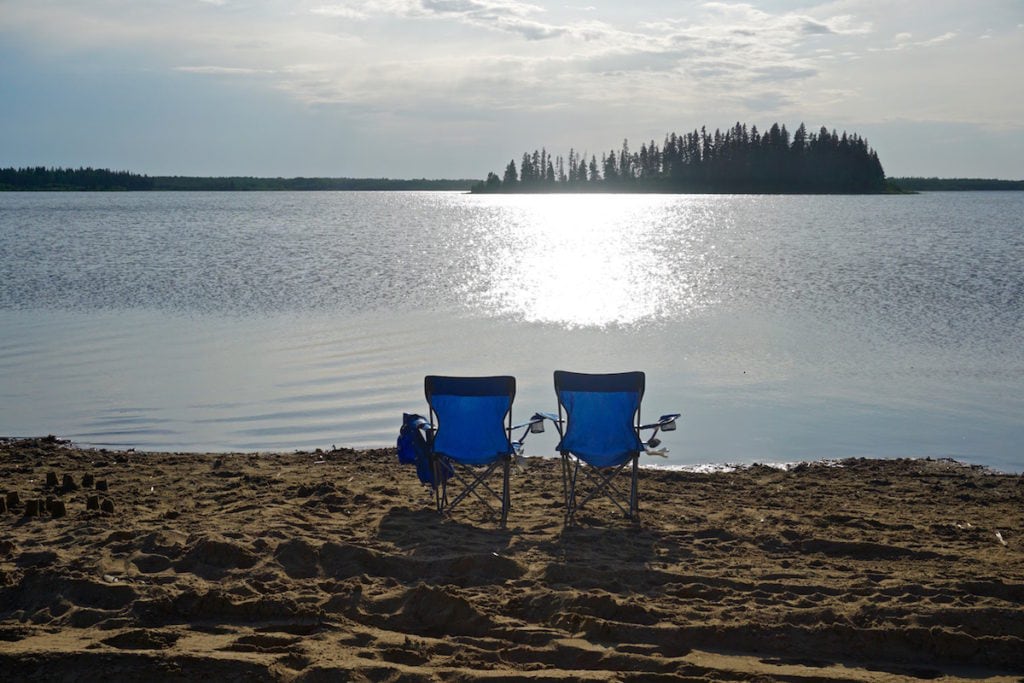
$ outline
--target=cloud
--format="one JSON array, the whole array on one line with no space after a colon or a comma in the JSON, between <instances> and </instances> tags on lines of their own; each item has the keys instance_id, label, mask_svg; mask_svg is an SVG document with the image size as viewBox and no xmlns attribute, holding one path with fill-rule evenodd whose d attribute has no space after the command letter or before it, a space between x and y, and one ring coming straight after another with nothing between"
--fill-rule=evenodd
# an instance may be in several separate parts
<instances>
[{"instance_id":1,"label":"cloud","mask_svg":"<svg viewBox=\"0 0 1024 683\"><path fill-rule=\"evenodd\" d=\"M551 39L574 34L574 27L547 23L537 20L533 16L544 13L544 9L536 5L508 0L420 0L418 11L414 10L408 14L414 15L421 14L428 17L443 19L452 19L470 26L515 34L532 41Z\"/></svg>"},{"instance_id":2,"label":"cloud","mask_svg":"<svg viewBox=\"0 0 1024 683\"><path fill-rule=\"evenodd\" d=\"M309 10L310 14L328 17L341 18L358 20L365 19L369 16L366 12L354 7L346 5L337 4L335 5L327 5L314 7Z\"/></svg>"},{"instance_id":3,"label":"cloud","mask_svg":"<svg viewBox=\"0 0 1024 683\"><path fill-rule=\"evenodd\" d=\"M868 50L875 52L890 52L933 47L953 40L960 34L956 31L950 31L928 39L914 41L912 33L904 32L899 33L894 36L894 40L896 44L884 47L869 47Z\"/></svg>"},{"instance_id":4,"label":"cloud","mask_svg":"<svg viewBox=\"0 0 1024 683\"><path fill-rule=\"evenodd\" d=\"M775 65L777 66L759 67L753 69L753 80L777 83L786 81L807 79L816 75L820 72L813 67L793 65Z\"/></svg>"},{"instance_id":5,"label":"cloud","mask_svg":"<svg viewBox=\"0 0 1024 683\"><path fill-rule=\"evenodd\" d=\"M739 100L746 109L761 112L782 110L793 105L794 101L791 94L780 91L764 91L759 93L742 94L738 96Z\"/></svg>"},{"instance_id":6,"label":"cloud","mask_svg":"<svg viewBox=\"0 0 1024 683\"><path fill-rule=\"evenodd\" d=\"M953 39L958 35L956 31L952 31L918 43L919 46L927 47L947 42Z\"/></svg>"},{"instance_id":7,"label":"cloud","mask_svg":"<svg viewBox=\"0 0 1024 683\"><path fill-rule=\"evenodd\" d=\"M165 49L169 69L199 77L254 78L312 107L341 106L376 112L403 111L409 102L438 103L459 119L474 110L557 110L580 106L629 109L644 101L644 115L661 115L696 103L705 108L722 101L740 117L746 104L735 93L754 93L750 101L777 102L781 99L757 96L768 83L784 83L793 88L815 77L820 70L799 45L806 41L819 45L863 30L863 25L846 16L783 11L771 13L744 3L711 2L686 8L656 21L630 22L613 11L515 0L268 0L257 4L230 3L230 11L186 10L160 18L158 5L147 5L143 24L127 11L87 14L70 1L54 0L47 19L58 18L67 26L104 26L102 43L142 45L150 55ZM109 8L127 7L127 0L105 0Z\"/></svg>"},{"instance_id":8,"label":"cloud","mask_svg":"<svg viewBox=\"0 0 1024 683\"><path fill-rule=\"evenodd\" d=\"M206 65L202 66L181 66L175 67L175 70L180 72L213 75L225 75L230 76L249 75L273 73L274 71L246 68Z\"/></svg>"},{"instance_id":9,"label":"cloud","mask_svg":"<svg viewBox=\"0 0 1024 683\"><path fill-rule=\"evenodd\" d=\"M258 3L183 3L170 13L165 2L136 5L128 0L107 0L87 11L71 0L52 0L46 3L15 3L0 19L0 28L38 38L43 50L83 54L113 46L123 54L143 55L147 67L172 69L181 74L259 80L311 108L335 106L382 114L414 111L421 102L447 110L456 121L482 110L550 111L586 107L640 111L635 116L678 116L678 112L729 111L729 118L771 115L788 107L810 111L840 110L874 86L877 74L844 85L841 93L826 90L837 72L856 74L858 61L869 59L873 50L926 50L954 40L961 29L947 23L913 23L914 35L881 12L872 17L859 1L795 3L709 2L699 3L632 3L627 12L619 6L579 7L542 0L264 0Z\"/></svg>"},{"instance_id":10,"label":"cloud","mask_svg":"<svg viewBox=\"0 0 1024 683\"><path fill-rule=\"evenodd\" d=\"M363 19L375 16L396 18L412 21L450 22L465 27L509 34L532 41L537 41L564 38L586 42L605 38L611 32L609 26L601 21L579 20L563 23L549 22L541 20L548 10L538 5L514 0L369 0L364 2L356 0L341 0L335 4L317 7L311 12L324 16L338 16ZM570 8L585 13L594 12L594 7Z\"/></svg>"},{"instance_id":11,"label":"cloud","mask_svg":"<svg viewBox=\"0 0 1024 683\"><path fill-rule=\"evenodd\" d=\"M793 38L810 35L855 35L871 32L871 25L867 22L859 22L851 15L837 15L825 18L816 18L803 13L791 12L770 13L745 3L708 2L701 6L707 13L701 23L704 27L713 28L727 27L734 30L742 29L759 36L789 36Z\"/></svg>"},{"instance_id":12,"label":"cloud","mask_svg":"<svg viewBox=\"0 0 1024 683\"><path fill-rule=\"evenodd\" d=\"M820 35L833 34L837 32L836 30L827 24L808 18L801 18L799 28L800 32L810 35Z\"/></svg>"},{"instance_id":13,"label":"cloud","mask_svg":"<svg viewBox=\"0 0 1024 683\"><path fill-rule=\"evenodd\" d=\"M727 102L738 116L749 107L782 106L794 99L763 91L764 85L786 83L788 88L812 80L821 73L818 56L801 46L810 40L816 46L869 33L871 25L845 14L812 16L802 12L767 12L745 3L707 2L698 11L632 26L585 18L579 13L560 13L561 21L547 21L549 12L537 4L507 0L370 0L363 2L344 1L314 6L312 13L323 18L401 20L416 37L411 41L424 47L420 55L411 46L403 60L363 53L353 63L340 59L316 69L279 68L279 88L310 104L362 104L380 112L412 97L428 101L445 101L453 108L539 109L572 107L574 103L599 103L604 107L627 107L644 100L651 111L677 109L682 101ZM446 31L445 55L425 46L431 26ZM516 39L538 43L543 47L524 49L516 46ZM464 47L450 39L452 35L463 35ZM487 38L476 29L508 37ZM453 26L469 32L453 34Z\"/></svg>"},{"instance_id":14,"label":"cloud","mask_svg":"<svg viewBox=\"0 0 1024 683\"><path fill-rule=\"evenodd\" d=\"M519 34L530 40L544 40L565 35L570 32L565 28L522 19L505 18L500 20L493 25L501 30Z\"/></svg>"},{"instance_id":15,"label":"cloud","mask_svg":"<svg viewBox=\"0 0 1024 683\"><path fill-rule=\"evenodd\" d=\"M524 16L544 11L540 6L518 2L514 0L421 0L421 5L425 11L460 14L505 15Z\"/></svg>"}]
</instances>

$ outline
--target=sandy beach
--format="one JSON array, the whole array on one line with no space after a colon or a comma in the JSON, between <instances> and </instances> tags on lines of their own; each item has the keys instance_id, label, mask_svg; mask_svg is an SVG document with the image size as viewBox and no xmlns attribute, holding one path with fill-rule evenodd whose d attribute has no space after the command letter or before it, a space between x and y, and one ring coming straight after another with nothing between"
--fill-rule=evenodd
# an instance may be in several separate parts
<instances>
[{"instance_id":1,"label":"sandy beach","mask_svg":"<svg viewBox=\"0 0 1024 683\"><path fill-rule=\"evenodd\" d=\"M267 680L466 681L470 680L757 681L1024 680L1024 478L942 460L851 460L783 469L755 466L718 474L643 470L640 483L642 522L636 527L601 504L587 505L573 528L563 526L558 461L531 457L512 477L512 509L506 530L471 505L440 518L412 469L399 466L393 449L270 454L176 454L82 450L49 438L0 443L0 669L3 680Z\"/></svg>"}]
</instances>

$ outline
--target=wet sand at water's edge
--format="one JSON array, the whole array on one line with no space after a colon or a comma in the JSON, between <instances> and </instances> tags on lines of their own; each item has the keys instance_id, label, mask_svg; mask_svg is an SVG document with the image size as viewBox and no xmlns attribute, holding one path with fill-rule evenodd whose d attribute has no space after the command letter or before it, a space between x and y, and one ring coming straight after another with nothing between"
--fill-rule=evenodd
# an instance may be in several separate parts
<instances>
[{"instance_id":1,"label":"wet sand at water's edge","mask_svg":"<svg viewBox=\"0 0 1024 683\"><path fill-rule=\"evenodd\" d=\"M471 503L442 518L411 468L399 466L393 449L279 454L160 454L82 450L48 439L0 442L0 572L0 670L5 680L318 680L415 681L503 680L756 681L1024 680L1024 478L940 460L853 460L781 470L758 466L720 473L641 471L641 523L635 527L605 502L587 504L574 527L564 526L559 461L533 458L514 472L508 529L502 529Z\"/></svg>"}]
</instances>

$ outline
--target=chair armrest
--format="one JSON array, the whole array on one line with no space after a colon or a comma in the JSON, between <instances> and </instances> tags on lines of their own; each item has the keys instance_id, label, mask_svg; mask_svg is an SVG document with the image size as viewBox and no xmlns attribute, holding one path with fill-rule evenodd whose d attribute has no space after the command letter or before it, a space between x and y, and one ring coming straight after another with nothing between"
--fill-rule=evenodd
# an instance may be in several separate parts
<instances>
[{"instance_id":1,"label":"chair armrest","mask_svg":"<svg viewBox=\"0 0 1024 683\"><path fill-rule=\"evenodd\" d=\"M425 418L417 416L419 417L414 421L416 428L422 430L426 433L430 433L434 431L434 425Z\"/></svg>"},{"instance_id":2,"label":"chair armrest","mask_svg":"<svg viewBox=\"0 0 1024 683\"><path fill-rule=\"evenodd\" d=\"M641 426L640 429L659 429L663 431L673 431L675 428L675 421L682 415L678 413L673 414L668 414L660 416L657 422Z\"/></svg>"},{"instance_id":3,"label":"chair armrest","mask_svg":"<svg viewBox=\"0 0 1024 683\"><path fill-rule=\"evenodd\" d=\"M530 431L535 432L539 430L532 429L535 424L542 424L545 416L539 413L535 413L527 422L512 426L509 430L515 430L526 427L531 427Z\"/></svg>"},{"instance_id":4,"label":"chair armrest","mask_svg":"<svg viewBox=\"0 0 1024 683\"><path fill-rule=\"evenodd\" d=\"M524 430L517 440L513 440L512 444L518 454L521 454L523 450L523 445L527 437L531 433L543 433L545 428L543 424L545 417L539 413L535 413L528 422L513 426L508 429L510 437L515 430L522 429Z\"/></svg>"}]
</instances>

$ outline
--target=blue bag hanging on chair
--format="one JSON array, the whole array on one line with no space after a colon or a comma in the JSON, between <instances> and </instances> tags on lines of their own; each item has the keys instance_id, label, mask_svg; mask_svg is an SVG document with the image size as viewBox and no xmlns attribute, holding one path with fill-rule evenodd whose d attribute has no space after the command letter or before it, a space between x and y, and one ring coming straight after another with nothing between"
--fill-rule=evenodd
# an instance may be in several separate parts
<instances>
[{"instance_id":1,"label":"blue bag hanging on chair","mask_svg":"<svg viewBox=\"0 0 1024 683\"><path fill-rule=\"evenodd\" d=\"M430 423L423 415L403 413L403 421L397 441L397 453L400 464L415 464L419 480L423 483L435 486L441 482L434 482L434 474L429 451L429 445L424 434L422 427ZM442 479L446 481L452 474L452 469L450 465L445 463L441 473Z\"/></svg>"},{"instance_id":2,"label":"blue bag hanging on chair","mask_svg":"<svg viewBox=\"0 0 1024 683\"><path fill-rule=\"evenodd\" d=\"M428 450L426 439L420 427L428 422L422 415L403 413L403 421L397 441L397 453L400 464L415 464Z\"/></svg>"}]
</instances>

